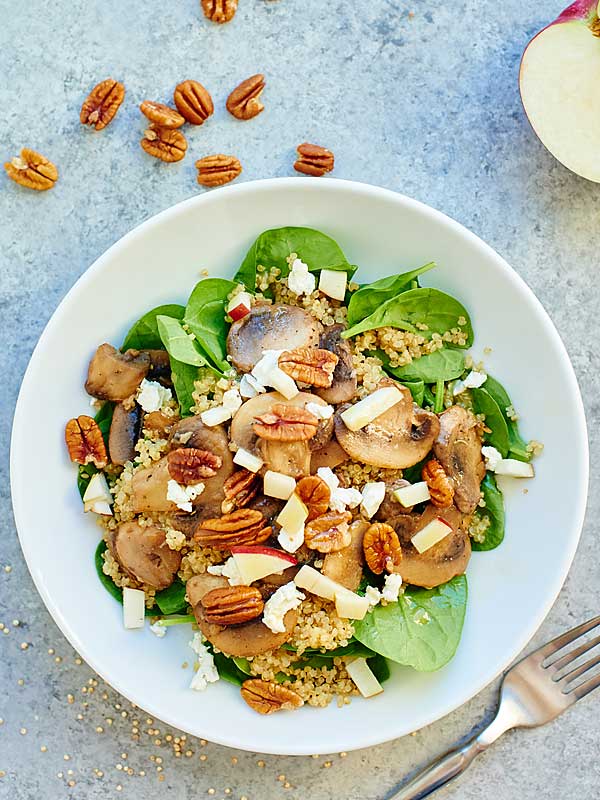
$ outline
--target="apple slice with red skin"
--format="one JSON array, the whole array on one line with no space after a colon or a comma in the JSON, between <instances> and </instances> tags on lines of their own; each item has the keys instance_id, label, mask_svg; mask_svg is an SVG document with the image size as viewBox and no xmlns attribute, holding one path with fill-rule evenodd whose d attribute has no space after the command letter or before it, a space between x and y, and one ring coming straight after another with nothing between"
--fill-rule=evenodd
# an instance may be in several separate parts
<instances>
[{"instance_id":1,"label":"apple slice with red skin","mask_svg":"<svg viewBox=\"0 0 600 800\"><path fill-rule=\"evenodd\" d=\"M232 298L227 307L227 313L234 322L242 319L250 313L251 309L251 295L247 292L241 292L241 293Z\"/></svg>"},{"instance_id":2,"label":"apple slice with red skin","mask_svg":"<svg viewBox=\"0 0 600 800\"><path fill-rule=\"evenodd\" d=\"M297 565L298 561L293 555L277 549L264 546L237 546L231 548L231 554L243 580L247 585L273 574L279 574L291 566Z\"/></svg>"},{"instance_id":3,"label":"apple slice with red skin","mask_svg":"<svg viewBox=\"0 0 600 800\"><path fill-rule=\"evenodd\" d=\"M577 174L592 181L600 182L600 21L598 17L599 0L578 0L562 12L557 19L538 33L527 46L521 62L519 80L522 102L531 125L542 142L557 160Z\"/></svg>"}]
</instances>

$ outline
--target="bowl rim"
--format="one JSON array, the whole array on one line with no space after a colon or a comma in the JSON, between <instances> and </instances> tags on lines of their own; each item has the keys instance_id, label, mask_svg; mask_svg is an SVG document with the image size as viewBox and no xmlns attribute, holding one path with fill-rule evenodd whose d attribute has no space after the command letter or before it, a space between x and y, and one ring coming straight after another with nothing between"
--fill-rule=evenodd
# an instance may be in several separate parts
<instances>
[{"instance_id":1,"label":"bowl rim","mask_svg":"<svg viewBox=\"0 0 600 800\"><path fill-rule=\"evenodd\" d=\"M459 699L452 700L420 722L419 729L438 721L470 700L498 677L524 648L537 631L552 607L567 577L581 536L586 509L589 479L589 446L584 406L574 369L560 335L543 306L527 283L492 247L463 225L444 213L422 202L395 191L363 182L333 178L304 178L287 177L262 179L219 188L218 196L256 194L286 188L305 189L359 193L367 197L381 198L418 211L436 223L452 230L495 261L505 277L536 308L540 322L555 345L569 382L567 390L573 399L576 412L576 430L582 479L573 506L576 511L572 528L575 533L565 548L562 567L553 585L547 587L546 600L522 631L511 650L497 668L489 671ZM23 399L33 388L33 365L45 339L59 323L64 308L69 302L72 295L78 292L123 248L144 235L151 228L179 215L185 209L210 203L215 195L211 191L185 199L147 218L111 245L82 273L57 306L44 328L31 355L19 390L13 418L10 452L10 482L13 511L20 544L36 588L53 619L71 645L103 680L142 710L176 728L181 729L181 722L156 704L123 691L115 677L107 675L95 658L89 656L84 641L80 640L54 603L51 595L36 575L32 543L22 532L20 504L25 501L16 482L16 432L22 426ZM268 754L295 755L310 755L314 750L301 742L284 750L270 748L258 750L236 740L235 731L228 739L208 733L198 734L220 745ZM363 732L360 743L344 745L344 750L355 750L377 745L391 740L390 735L377 734L377 726ZM407 735L410 731L400 730L396 736Z\"/></svg>"}]
</instances>

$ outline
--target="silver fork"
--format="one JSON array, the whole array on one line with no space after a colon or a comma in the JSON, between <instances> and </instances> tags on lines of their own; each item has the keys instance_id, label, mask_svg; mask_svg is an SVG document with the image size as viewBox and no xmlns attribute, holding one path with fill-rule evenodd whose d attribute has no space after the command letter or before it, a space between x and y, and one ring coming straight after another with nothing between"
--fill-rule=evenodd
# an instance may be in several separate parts
<instances>
[{"instance_id":1,"label":"silver fork","mask_svg":"<svg viewBox=\"0 0 600 800\"><path fill-rule=\"evenodd\" d=\"M600 652L579 666L568 669L574 661L600 643L600 634L561 655L561 650L600 626L600 616L597 616L554 639L517 663L505 674L501 688L499 706L495 719L484 729L465 744L450 751L431 764L396 792L388 796L387 800L422 800L461 774L472 762L476 756L485 750L503 734L510 729L522 727L536 727L550 722L575 703L600 686L600 674L593 676L582 682L576 681L600 663Z\"/></svg>"}]
</instances>

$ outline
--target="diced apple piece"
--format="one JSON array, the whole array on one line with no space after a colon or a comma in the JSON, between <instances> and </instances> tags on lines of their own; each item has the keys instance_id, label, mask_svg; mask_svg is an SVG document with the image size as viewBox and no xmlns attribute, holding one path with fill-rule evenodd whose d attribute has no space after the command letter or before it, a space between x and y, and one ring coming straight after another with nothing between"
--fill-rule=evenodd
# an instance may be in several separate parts
<instances>
[{"instance_id":1,"label":"diced apple piece","mask_svg":"<svg viewBox=\"0 0 600 800\"><path fill-rule=\"evenodd\" d=\"M84 512L92 512L104 516L113 516L113 512L111 507L106 501L102 500L95 500L89 503L84 503Z\"/></svg>"},{"instance_id":2,"label":"diced apple piece","mask_svg":"<svg viewBox=\"0 0 600 800\"><path fill-rule=\"evenodd\" d=\"M385 482L379 481L366 483L362 491L361 512L370 520L378 510L384 500L386 487Z\"/></svg>"},{"instance_id":3,"label":"diced apple piece","mask_svg":"<svg viewBox=\"0 0 600 800\"><path fill-rule=\"evenodd\" d=\"M250 293L246 292L241 292L230 299L226 309L227 313L234 322L246 316L250 313L252 305L252 299Z\"/></svg>"},{"instance_id":4,"label":"diced apple piece","mask_svg":"<svg viewBox=\"0 0 600 800\"><path fill-rule=\"evenodd\" d=\"M205 411L200 414L201 419L204 425L211 427L224 423L232 417L231 410L226 408L223 406L216 406Z\"/></svg>"},{"instance_id":5,"label":"diced apple piece","mask_svg":"<svg viewBox=\"0 0 600 800\"><path fill-rule=\"evenodd\" d=\"M267 470L264 476L264 483L263 490L265 495L284 500L288 500L295 490L296 486L296 482L293 477L277 472L271 470Z\"/></svg>"},{"instance_id":6,"label":"diced apple piece","mask_svg":"<svg viewBox=\"0 0 600 800\"><path fill-rule=\"evenodd\" d=\"M359 657L353 659L349 658L345 660L346 669L350 677L357 687L363 697L368 698L384 692L383 688L371 670L365 658Z\"/></svg>"},{"instance_id":7,"label":"diced apple piece","mask_svg":"<svg viewBox=\"0 0 600 800\"><path fill-rule=\"evenodd\" d=\"M423 481L417 483L402 487L394 491L393 495L403 507L411 507L417 504L430 500L430 494L427 482Z\"/></svg>"},{"instance_id":8,"label":"diced apple piece","mask_svg":"<svg viewBox=\"0 0 600 800\"><path fill-rule=\"evenodd\" d=\"M287 531L291 535L297 534L301 530L303 530L305 521L308 516L308 510L306 506L297 494L293 493L276 519L279 525Z\"/></svg>"},{"instance_id":9,"label":"diced apple piece","mask_svg":"<svg viewBox=\"0 0 600 800\"><path fill-rule=\"evenodd\" d=\"M272 548L259 546L249 547L240 546L231 548L232 556L244 583L248 586L255 581L273 574L279 574L289 567L297 564L297 560L293 555Z\"/></svg>"},{"instance_id":10,"label":"diced apple piece","mask_svg":"<svg viewBox=\"0 0 600 800\"><path fill-rule=\"evenodd\" d=\"M498 475L503 475L518 478L534 478L534 469L532 463L523 462L516 459L500 459L495 465L493 471Z\"/></svg>"},{"instance_id":11,"label":"diced apple piece","mask_svg":"<svg viewBox=\"0 0 600 800\"><path fill-rule=\"evenodd\" d=\"M319 286L319 291L333 299L343 301L345 297L347 282L347 273L342 270L334 270L324 269L320 271Z\"/></svg>"},{"instance_id":12,"label":"diced apple piece","mask_svg":"<svg viewBox=\"0 0 600 800\"><path fill-rule=\"evenodd\" d=\"M269 385L289 400L296 396L300 392L294 380L282 370L278 367L273 367L268 377Z\"/></svg>"},{"instance_id":13,"label":"diced apple piece","mask_svg":"<svg viewBox=\"0 0 600 800\"><path fill-rule=\"evenodd\" d=\"M134 629L143 628L145 623L145 592L140 590L124 587L123 590L123 611L124 627L128 629Z\"/></svg>"},{"instance_id":14,"label":"diced apple piece","mask_svg":"<svg viewBox=\"0 0 600 800\"><path fill-rule=\"evenodd\" d=\"M341 593L348 590L340 584L323 575L319 571L308 565L303 565L294 579L297 586L325 599L333 601L335 597L336 592Z\"/></svg>"},{"instance_id":15,"label":"diced apple piece","mask_svg":"<svg viewBox=\"0 0 600 800\"><path fill-rule=\"evenodd\" d=\"M391 408L404 398L401 392L396 386L388 386L377 390L372 394L361 400L341 413L341 418L348 429L352 431L357 431L366 426Z\"/></svg>"},{"instance_id":16,"label":"diced apple piece","mask_svg":"<svg viewBox=\"0 0 600 800\"><path fill-rule=\"evenodd\" d=\"M453 528L441 518L439 517L430 522L420 531L412 537L411 542L420 554L424 553L451 533Z\"/></svg>"},{"instance_id":17,"label":"diced apple piece","mask_svg":"<svg viewBox=\"0 0 600 800\"><path fill-rule=\"evenodd\" d=\"M83 497L83 503L92 503L98 500L108 503L112 503L112 496L110 492L106 478L103 472L97 472L91 477Z\"/></svg>"},{"instance_id":18,"label":"diced apple piece","mask_svg":"<svg viewBox=\"0 0 600 800\"><path fill-rule=\"evenodd\" d=\"M243 448L239 448L233 458L233 462L251 472L255 473L259 471L263 465L263 460Z\"/></svg>"},{"instance_id":19,"label":"diced apple piece","mask_svg":"<svg viewBox=\"0 0 600 800\"><path fill-rule=\"evenodd\" d=\"M341 618L349 619L362 620L365 616L369 608L369 600L366 596L361 596L345 588L342 588L335 592L334 596L336 611Z\"/></svg>"}]
</instances>

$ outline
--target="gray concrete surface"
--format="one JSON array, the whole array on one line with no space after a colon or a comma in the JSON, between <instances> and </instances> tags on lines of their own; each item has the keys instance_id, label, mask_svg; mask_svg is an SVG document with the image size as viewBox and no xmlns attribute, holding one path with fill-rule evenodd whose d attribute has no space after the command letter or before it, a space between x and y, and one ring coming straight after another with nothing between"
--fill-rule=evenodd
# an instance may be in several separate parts
<instances>
[{"instance_id":1,"label":"gray concrete surface","mask_svg":"<svg viewBox=\"0 0 600 800\"><path fill-rule=\"evenodd\" d=\"M383 798L404 774L466 733L493 708L496 688L492 686L454 714L413 736L362 752L314 759L263 757L188 740L176 758L173 731L135 711L108 687L89 685L95 676L67 644L42 605L22 559L12 519L8 483L8 450L12 412L21 378L39 334L67 289L100 253L145 218L198 191L193 164L196 157L214 152L236 153L244 164L243 180L292 174L293 147L305 139L325 144L336 152L336 176L379 184L407 193L452 215L492 244L525 278L547 308L566 343L581 384L591 430L592 490L585 530L575 563L559 600L537 636L538 642L598 611L599 457L600 388L598 251L599 187L570 174L554 161L531 132L520 105L516 80L521 52L531 35L559 12L562 0L492 2L488 0L414 1L241 0L236 20L220 29L203 19L197 1L119 0L0 0L0 121L2 162L27 144L55 160L62 176L54 191L39 195L22 190L0 175L0 306L2 310L0 405L0 620L10 632L0 635L0 798L143 798L168 788L171 799L197 797L306 800ZM598 713L600 698L596 696L545 729L508 735L454 787L438 793L441 798L513 800L599 798ZM165 166L148 158L137 145L143 127L136 105L145 98L167 99L174 83L185 77L199 77L212 91L219 109L208 125L189 132L190 155L179 165ZM111 127L97 136L80 128L77 111L90 86L110 74L125 81L128 99ZM266 112L250 123L229 119L222 104L237 81L259 70L267 74Z\"/></svg>"}]
</instances>

